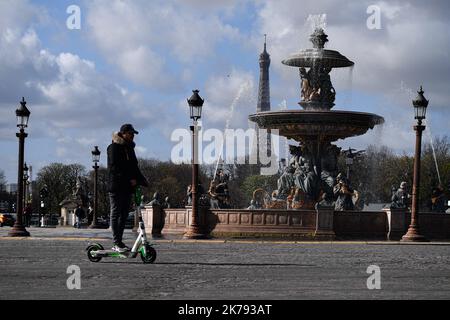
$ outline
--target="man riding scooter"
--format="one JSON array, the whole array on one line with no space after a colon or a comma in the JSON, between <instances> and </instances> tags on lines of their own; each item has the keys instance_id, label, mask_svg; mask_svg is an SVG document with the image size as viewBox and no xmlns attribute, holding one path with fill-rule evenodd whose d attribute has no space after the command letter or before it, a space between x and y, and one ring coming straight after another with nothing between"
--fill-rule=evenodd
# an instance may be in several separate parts
<instances>
[{"instance_id":1,"label":"man riding scooter","mask_svg":"<svg viewBox=\"0 0 450 320\"><path fill-rule=\"evenodd\" d=\"M138 133L131 124L124 124L120 129L120 131L113 134L113 139L107 150L108 162L108 172L109 188L111 227L113 234L114 245L112 249L117 252L125 252L131 250L122 241L125 227L125 223L128 216L133 193L138 186L148 187L148 182L139 169L137 160L134 148L135 148L134 137Z\"/></svg>"}]
</instances>

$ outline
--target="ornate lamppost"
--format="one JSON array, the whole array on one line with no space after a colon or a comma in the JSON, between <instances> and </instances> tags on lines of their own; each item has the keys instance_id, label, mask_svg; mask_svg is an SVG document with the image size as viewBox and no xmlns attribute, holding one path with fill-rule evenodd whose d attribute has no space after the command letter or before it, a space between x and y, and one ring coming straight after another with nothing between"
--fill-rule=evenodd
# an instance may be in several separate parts
<instances>
[{"instance_id":1,"label":"ornate lamppost","mask_svg":"<svg viewBox=\"0 0 450 320\"><path fill-rule=\"evenodd\" d=\"M100 160L100 157L101 153L97 146L96 145L94 149L92 152L92 160L94 164L93 168L94 170L94 198L93 217L92 222L89 228L93 229L96 228L100 228L97 224L97 220L98 198L98 171L99 167L98 164Z\"/></svg>"},{"instance_id":2,"label":"ornate lamppost","mask_svg":"<svg viewBox=\"0 0 450 320\"><path fill-rule=\"evenodd\" d=\"M29 169L26 163L25 162L23 170L24 174L23 176L24 196L23 206L24 210L24 223L25 227L29 227L30 226L31 212L28 211L29 200L31 193L30 194L29 189L30 181L29 183L30 174Z\"/></svg>"},{"instance_id":3,"label":"ornate lamppost","mask_svg":"<svg viewBox=\"0 0 450 320\"><path fill-rule=\"evenodd\" d=\"M23 185L24 191L23 204L23 208L26 209L27 203L27 194L28 190L27 190L29 175L29 169L26 163L25 162L23 169Z\"/></svg>"},{"instance_id":4,"label":"ornate lamppost","mask_svg":"<svg viewBox=\"0 0 450 320\"><path fill-rule=\"evenodd\" d=\"M191 194L192 204L191 215L191 219L188 231L185 233L184 238L189 239L201 239L207 237L201 231L198 222L199 209L198 204L198 173L199 169L198 158L198 133L199 129L198 125L198 121L201 117L202 109L204 101L199 95L199 90L194 90L192 97L188 101L189 106L190 110L190 117L193 121L193 126L190 127L192 134L192 179Z\"/></svg>"},{"instance_id":5,"label":"ornate lamppost","mask_svg":"<svg viewBox=\"0 0 450 320\"><path fill-rule=\"evenodd\" d=\"M24 152L25 138L29 135L25 131L30 116L30 112L27 108L25 99L23 98L18 109L16 110L17 122L17 126L20 130L16 135L19 139L18 169L18 178L17 209L17 218L14 225L12 229L9 233L9 236L14 237L27 237L31 235L25 228L23 224L23 213L24 205L23 207L24 187L23 179L24 157Z\"/></svg>"},{"instance_id":6,"label":"ornate lamppost","mask_svg":"<svg viewBox=\"0 0 450 320\"><path fill-rule=\"evenodd\" d=\"M401 241L408 242L423 242L428 241L422 234L420 236L418 219L419 199L420 177L421 153L422 132L426 129L422 122L425 118L429 101L425 99L422 87L420 87L417 98L413 100L413 104L415 111L415 118L418 122L414 129L416 132L416 143L415 148L414 169L413 184L411 218L411 223L407 232L403 237Z\"/></svg>"},{"instance_id":7,"label":"ornate lamppost","mask_svg":"<svg viewBox=\"0 0 450 320\"><path fill-rule=\"evenodd\" d=\"M40 204L40 206L38 214L39 218L39 222L38 222L40 227L44 227L45 225L44 221L47 209L49 192L47 185L44 185L39 192Z\"/></svg>"},{"instance_id":8,"label":"ornate lamppost","mask_svg":"<svg viewBox=\"0 0 450 320\"><path fill-rule=\"evenodd\" d=\"M284 172L287 166L287 160L284 158L282 158L279 162L279 173L281 176Z\"/></svg>"},{"instance_id":9,"label":"ornate lamppost","mask_svg":"<svg viewBox=\"0 0 450 320\"><path fill-rule=\"evenodd\" d=\"M354 155L351 148L350 147L346 156L347 175L347 179L350 180L350 169L354 162Z\"/></svg>"}]
</instances>

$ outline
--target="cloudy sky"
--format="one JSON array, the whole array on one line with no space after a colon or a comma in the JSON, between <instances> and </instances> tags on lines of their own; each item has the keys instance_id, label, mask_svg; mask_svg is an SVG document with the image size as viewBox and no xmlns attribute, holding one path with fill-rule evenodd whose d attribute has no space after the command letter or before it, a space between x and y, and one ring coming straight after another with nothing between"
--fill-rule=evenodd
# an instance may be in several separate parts
<instances>
[{"instance_id":1,"label":"cloudy sky","mask_svg":"<svg viewBox=\"0 0 450 320\"><path fill-rule=\"evenodd\" d=\"M9 182L17 181L17 147L15 110L24 95L31 113L26 144L26 161L36 170L52 162L91 164L90 152L96 144L102 152L102 164L106 163L105 150L111 139L111 134L124 123L133 123L141 133L136 139L138 156L168 160L175 143L169 140L174 129L188 127L190 123L186 101L193 89L198 89L205 100L203 120L204 128L224 129L228 120L231 128L248 128L247 115L255 112L259 73L258 58L263 46L264 34L268 35L268 50L271 55L271 109L281 109L286 104L289 109L298 109L299 93L298 70L281 65L281 60L301 49L311 47L308 39L318 15L326 14L326 30L330 41L326 48L338 50L357 64L352 70L335 70L331 77L338 93L336 109L377 113L385 118L385 124L364 136L337 142L340 147L364 148L369 144L384 144L399 152L412 152L414 142L412 101L419 86L423 85L430 103L425 141L429 141L429 135L450 135L450 112L448 106L450 99L450 37L450 1L393 1L279 0L275 1L191 0L176 1L136 0L0 0L0 166ZM67 28L67 7L77 5L81 11L81 29ZM374 5L381 10L381 29L368 29L367 22L373 13L367 8Z\"/></svg>"}]
</instances>

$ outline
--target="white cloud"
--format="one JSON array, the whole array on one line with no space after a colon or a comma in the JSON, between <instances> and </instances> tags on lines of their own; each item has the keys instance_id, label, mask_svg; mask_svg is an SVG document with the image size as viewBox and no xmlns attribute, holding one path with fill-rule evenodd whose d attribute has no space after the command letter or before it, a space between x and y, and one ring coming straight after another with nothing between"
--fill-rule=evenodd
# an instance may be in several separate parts
<instances>
[{"instance_id":1,"label":"white cloud","mask_svg":"<svg viewBox=\"0 0 450 320\"><path fill-rule=\"evenodd\" d=\"M30 5L29 0L2 0L0 3L0 30L13 29L17 29L19 30L28 28L31 25L41 23L48 19L48 15L46 10L42 7L34 5Z\"/></svg>"},{"instance_id":2,"label":"white cloud","mask_svg":"<svg viewBox=\"0 0 450 320\"><path fill-rule=\"evenodd\" d=\"M184 2L175 3L170 1L152 2L140 0L129 2L117 0L99 0L87 3L88 11L87 15L88 31L93 41L109 62L117 66L127 78L139 84L154 88L176 87L179 82L183 80L173 69L172 64L189 64L213 56L216 43L224 39L236 39L240 36L238 30L222 22L216 13L209 11L210 15Z\"/></svg>"}]
</instances>

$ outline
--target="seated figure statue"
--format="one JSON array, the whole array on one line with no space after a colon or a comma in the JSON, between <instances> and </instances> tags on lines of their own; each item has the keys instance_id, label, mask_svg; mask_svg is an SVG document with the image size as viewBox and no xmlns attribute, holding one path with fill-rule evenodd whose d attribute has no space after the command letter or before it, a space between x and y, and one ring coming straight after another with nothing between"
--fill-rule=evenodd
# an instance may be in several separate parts
<instances>
[{"instance_id":1,"label":"seated figure statue","mask_svg":"<svg viewBox=\"0 0 450 320\"><path fill-rule=\"evenodd\" d=\"M444 213L446 212L448 200L446 196L442 187L438 185L438 187L432 189L431 207L431 211L433 212L440 213Z\"/></svg>"},{"instance_id":2,"label":"seated figure statue","mask_svg":"<svg viewBox=\"0 0 450 320\"><path fill-rule=\"evenodd\" d=\"M228 183L229 177L225 174L221 174L220 176L216 176L216 178L210 182L210 186L208 191L208 195L211 200L211 207L217 209L225 209L230 208L230 196L228 187Z\"/></svg>"},{"instance_id":3,"label":"seated figure statue","mask_svg":"<svg viewBox=\"0 0 450 320\"><path fill-rule=\"evenodd\" d=\"M248 210L254 210L258 209L256 205L256 201L255 200L251 200L250 205L247 209Z\"/></svg>"},{"instance_id":4,"label":"seated figure statue","mask_svg":"<svg viewBox=\"0 0 450 320\"><path fill-rule=\"evenodd\" d=\"M313 201L318 199L320 191L320 180L315 172L311 166L309 162L305 161L303 165L294 175L294 180L296 185L308 198L308 199Z\"/></svg>"},{"instance_id":5,"label":"seated figure statue","mask_svg":"<svg viewBox=\"0 0 450 320\"><path fill-rule=\"evenodd\" d=\"M334 88L331 82L331 79L329 73L331 72L331 68L322 68L319 72L320 94L320 98L322 102L333 103L334 103L336 95L335 89Z\"/></svg>"},{"instance_id":6,"label":"seated figure statue","mask_svg":"<svg viewBox=\"0 0 450 320\"><path fill-rule=\"evenodd\" d=\"M164 200L164 205L163 203L164 208L169 209L171 208L170 198L167 196Z\"/></svg>"},{"instance_id":7,"label":"seated figure statue","mask_svg":"<svg viewBox=\"0 0 450 320\"><path fill-rule=\"evenodd\" d=\"M399 209L404 209L408 208L409 203L409 199L412 197L408 194L407 188L407 184L406 182L402 182L399 189L395 192L394 193L392 197L392 202L390 208Z\"/></svg>"},{"instance_id":8,"label":"seated figure statue","mask_svg":"<svg viewBox=\"0 0 450 320\"><path fill-rule=\"evenodd\" d=\"M162 205L161 201L161 197L159 193L160 192L155 192L153 196L153 198L151 202L150 201L148 205L153 206L153 205L157 206L161 206Z\"/></svg>"},{"instance_id":9,"label":"seated figure statue","mask_svg":"<svg viewBox=\"0 0 450 320\"><path fill-rule=\"evenodd\" d=\"M295 186L294 178L293 173L294 175L295 169L291 166L287 166L285 169L284 173L282 175L278 180L278 184L277 195L278 199L281 199L286 200L293 187Z\"/></svg>"},{"instance_id":10,"label":"seated figure statue","mask_svg":"<svg viewBox=\"0 0 450 320\"><path fill-rule=\"evenodd\" d=\"M340 173L337 178L338 183L333 189L336 201L335 204L335 211L350 211L354 210L354 205L353 201L354 191L351 187L348 179L343 176Z\"/></svg>"}]
</instances>

